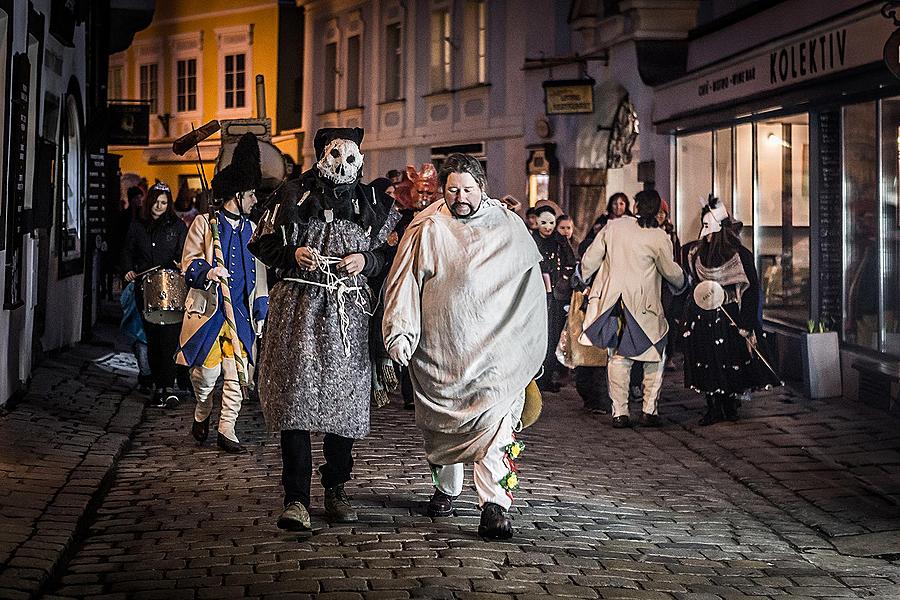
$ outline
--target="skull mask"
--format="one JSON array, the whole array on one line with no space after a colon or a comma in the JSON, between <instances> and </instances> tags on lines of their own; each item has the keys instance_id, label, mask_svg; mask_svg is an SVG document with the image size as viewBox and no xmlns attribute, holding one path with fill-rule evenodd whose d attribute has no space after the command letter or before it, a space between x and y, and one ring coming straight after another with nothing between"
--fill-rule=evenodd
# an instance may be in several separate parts
<instances>
[{"instance_id":1,"label":"skull mask","mask_svg":"<svg viewBox=\"0 0 900 600\"><path fill-rule=\"evenodd\" d=\"M321 176L335 184L347 184L355 182L361 174L364 156L360 152L356 142L344 139L334 139L326 147L322 157L316 165Z\"/></svg>"}]
</instances>

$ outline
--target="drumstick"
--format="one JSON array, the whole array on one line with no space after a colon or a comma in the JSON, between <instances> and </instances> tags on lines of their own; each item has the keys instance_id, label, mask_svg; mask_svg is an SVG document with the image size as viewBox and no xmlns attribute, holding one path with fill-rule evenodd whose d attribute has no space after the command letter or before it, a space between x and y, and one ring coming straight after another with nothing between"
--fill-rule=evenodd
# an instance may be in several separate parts
<instances>
[{"instance_id":1,"label":"drumstick","mask_svg":"<svg viewBox=\"0 0 900 600\"><path fill-rule=\"evenodd\" d=\"M136 274L134 279L137 279L143 276L159 269L163 267L160 265L158 265L151 268Z\"/></svg>"}]
</instances>

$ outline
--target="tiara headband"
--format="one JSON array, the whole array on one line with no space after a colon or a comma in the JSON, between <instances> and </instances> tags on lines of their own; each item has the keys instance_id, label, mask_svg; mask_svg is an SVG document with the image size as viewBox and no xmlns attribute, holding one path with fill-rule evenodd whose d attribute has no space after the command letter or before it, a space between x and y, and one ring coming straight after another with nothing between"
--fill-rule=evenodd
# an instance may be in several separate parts
<instances>
[{"instance_id":1,"label":"tiara headband","mask_svg":"<svg viewBox=\"0 0 900 600\"><path fill-rule=\"evenodd\" d=\"M169 192L171 191L169 187L166 183L159 181L158 181L149 189L154 190L159 190L163 192Z\"/></svg>"}]
</instances>

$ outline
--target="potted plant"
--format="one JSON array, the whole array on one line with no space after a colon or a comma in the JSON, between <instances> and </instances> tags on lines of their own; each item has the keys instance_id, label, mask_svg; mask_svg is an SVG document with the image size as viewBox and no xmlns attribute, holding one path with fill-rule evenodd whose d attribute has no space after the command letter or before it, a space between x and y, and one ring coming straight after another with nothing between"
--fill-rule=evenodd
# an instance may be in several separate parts
<instances>
[{"instance_id":1,"label":"potted plant","mask_svg":"<svg viewBox=\"0 0 900 600\"><path fill-rule=\"evenodd\" d=\"M807 327L807 331L802 337L802 353L803 381L805 394L812 399L842 396L842 379L840 359L840 346L837 332L829 329L826 320L814 321L810 320Z\"/></svg>"}]
</instances>

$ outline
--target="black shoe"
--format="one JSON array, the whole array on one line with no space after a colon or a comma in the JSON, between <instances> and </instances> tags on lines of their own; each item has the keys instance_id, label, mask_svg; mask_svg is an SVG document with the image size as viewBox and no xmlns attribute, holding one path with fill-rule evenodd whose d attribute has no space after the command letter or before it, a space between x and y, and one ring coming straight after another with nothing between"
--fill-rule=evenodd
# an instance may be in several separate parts
<instances>
[{"instance_id":1,"label":"black shoe","mask_svg":"<svg viewBox=\"0 0 900 600\"><path fill-rule=\"evenodd\" d=\"M631 425L629 417L625 415L621 415L613 418L612 423L612 428L627 428L631 427Z\"/></svg>"},{"instance_id":2,"label":"black shoe","mask_svg":"<svg viewBox=\"0 0 900 600\"><path fill-rule=\"evenodd\" d=\"M326 516L330 522L343 523L353 523L358 521L358 516L350 501L344 489L344 484L325 489L324 501Z\"/></svg>"},{"instance_id":3,"label":"black shoe","mask_svg":"<svg viewBox=\"0 0 900 600\"><path fill-rule=\"evenodd\" d=\"M404 402L403 407L406 410L414 410L414 402L410 401L411 402Z\"/></svg>"},{"instance_id":4,"label":"black shoe","mask_svg":"<svg viewBox=\"0 0 900 600\"><path fill-rule=\"evenodd\" d=\"M435 488L435 492L428 503L426 513L430 517L446 517L454 514L453 502L456 497L448 495Z\"/></svg>"},{"instance_id":5,"label":"black shoe","mask_svg":"<svg viewBox=\"0 0 900 600\"><path fill-rule=\"evenodd\" d=\"M608 414L609 411L604 408L598 403L584 403L583 409L587 412L598 415Z\"/></svg>"},{"instance_id":6,"label":"black shoe","mask_svg":"<svg viewBox=\"0 0 900 600\"><path fill-rule=\"evenodd\" d=\"M217 433L217 446L221 449L228 453L235 454L243 454L249 452L243 445L238 442L232 441L221 433Z\"/></svg>"},{"instance_id":7,"label":"black shoe","mask_svg":"<svg viewBox=\"0 0 900 600\"><path fill-rule=\"evenodd\" d=\"M706 412L700 420L699 419L698 425L703 426L707 426L721 421L722 420L720 411L710 411L712 410Z\"/></svg>"},{"instance_id":8,"label":"black shoe","mask_svg":"<svg viewBox=\"0 0 900 600\"><path fill-rule=\"evenodd\" d=\"M513 534L512 520L507 516L505 509L494 503L486 502L482 508L482 512L478 529L478 535L485 538L503 540L510 539Z\"/></svg>"},{"instance_id":9,"label":"black shoe","mask_svg":"<svg viewBox=\"0 0 900 600\"><path fill-rule=\"evenodd\" d=\"M640 419L640 425L644 427L661 427L663 424L661 418L656 414L650 414L642 412Z\"/></svg>"},{"instance_id":10,"label":"black shoe","mask_svg":"<svg viewBox=\"0 0 900 600\"><path fill-rule=\"evenodd\" d=\"M546 392L556 393L560 391L560 386L557 382L549 381L542 383L542 380L538 380L537 382L539 390Z\"/></svg>"},{"instance_id":11,"label":"black shoe","mask_svg":"<svg viewBox=\"0 0 900 600\"><path fill-rule=\"evenodd\" d=\"M195 440L201 444L207 441L209 431L210 415L202 421L193 420L191 429L191 433Z\"/></svg>"}]
</instances>

